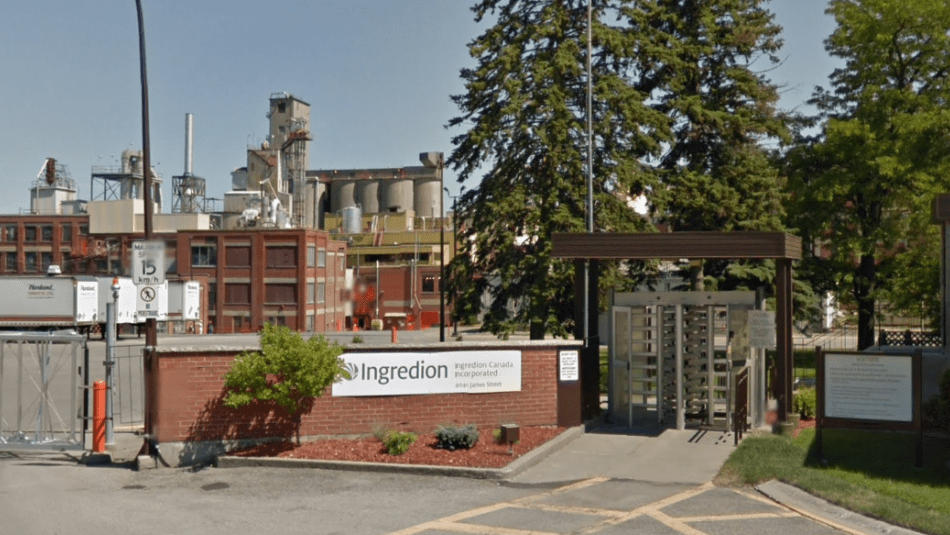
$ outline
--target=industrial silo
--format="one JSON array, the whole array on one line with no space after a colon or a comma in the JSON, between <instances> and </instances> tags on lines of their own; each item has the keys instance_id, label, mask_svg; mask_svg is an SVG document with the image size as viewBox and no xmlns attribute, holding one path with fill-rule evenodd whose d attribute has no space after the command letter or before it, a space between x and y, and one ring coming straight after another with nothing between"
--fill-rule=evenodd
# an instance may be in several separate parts
<instances>
[{"instance_id":1,"label":"industrial silo","mask_svg":"<svg viewBox=\"0 0 950 535\"><path fill-rule=\"evenodd\" d=\"M331 211L335 213L340 211L345 208L355 206L357 203L355 195L355 185L356 181L352 179L336 179L331 184Z\"/></svg>"},{"instance_id":2,"label":"industrial silo","mask_svg":"<svg viewBox=\"0 0 950 535\"><path fill-rule=\"evenodd\" d=\"M356 234L362 232L362 217L361 210L359 206L344 207L342 211L343 217L343 233L348 234Z\"/></svg>"},{"instance_id":3,"label":"industrial silo","mask_svg":"<svg viewBox=\"0 0 950 535\"><path fill-rule=\"evenodd\" d=\"M356 198L361 206L364 213L370 214L379 213L379 181L372 179L363 179L356 182Z\"/></svg>"},{"instance_id":4,"label":"industrial silo","mask_svg":"<svg viewBox=\"0 0 950 535\"><path fill-rule=\"evenodd\" d=\"M440 213L440 206L441 184L440 179L430 176L417 178L414 181L414 209L416 216L427 217L439 217Z\"/></svg>"},{"instance_id":5,"label":"industrial silo","mask_svg":"<svg viewBox=\"0 0 950 535\"><path fill-rule=\"evenodd\" d=\"M380 207L381 211L401 213L413 209L413 181L409 179L393 179L389 180L381 181L381 192L380 199L382 203Z\"/></svg>"}]
</instances>

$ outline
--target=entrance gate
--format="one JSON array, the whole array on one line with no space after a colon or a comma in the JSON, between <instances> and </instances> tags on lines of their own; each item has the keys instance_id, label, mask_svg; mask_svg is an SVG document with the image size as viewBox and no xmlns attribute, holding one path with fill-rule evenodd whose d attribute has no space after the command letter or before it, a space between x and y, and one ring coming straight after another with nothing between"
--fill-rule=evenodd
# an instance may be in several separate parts
<instances>
[{"instance_id":1,"label":"entrance gate","mask_svg":"<svg viewBox=\"0 0 950 535\"><path fill-rule=\"evenodd\" d=\"M758 423L764 404L764 358L753 358L747 345L737 346L730 335L742 328L747 310L755 308L755 294L751 292L664 292L660 293L615 293L611 310L609 356L609 411L613 420L633 426L635 420L648 418L684 429L689 424L716 429L731 429L735 402L734 373L742 367L752 367L752 377L761 377L763 385L753 385L748 395L751 399L739 400L739 405L751 405L750 421ZM741 345L743 337L735 339Z\"/></svg>"},{"instance_id":2,"label":"entrance gate","mask_svg":"<svg viewBox=\"0 0 950 535\"><path fill-rule=\"evenodd\" d=\"M32 448L43 449L84 449L83 420L85 416L85 394L88 380L80 374L87 369L88 357L84 336L70 332L62 333L0 333L0 450Z\"/></svg>"}]
</instances>

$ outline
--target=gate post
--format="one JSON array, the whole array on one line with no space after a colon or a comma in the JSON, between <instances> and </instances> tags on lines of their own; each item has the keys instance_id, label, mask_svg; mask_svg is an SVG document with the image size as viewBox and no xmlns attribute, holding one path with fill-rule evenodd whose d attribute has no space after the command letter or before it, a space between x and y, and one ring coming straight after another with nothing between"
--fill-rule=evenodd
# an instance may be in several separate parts
<instances>
[{"instance_id":1,"label":"gate post","mask_svg":"<svg viewBox=\"0 0 950 535\"><path fill-rule=\"evenodd\" d=\"M100 380L94 383L94 394L93 405L94 409L93 430L93 452L97 453L101 453L105 451L105 423L106 421L105 412L106 385L104 381Z\"/></svg>"}]
</instances>

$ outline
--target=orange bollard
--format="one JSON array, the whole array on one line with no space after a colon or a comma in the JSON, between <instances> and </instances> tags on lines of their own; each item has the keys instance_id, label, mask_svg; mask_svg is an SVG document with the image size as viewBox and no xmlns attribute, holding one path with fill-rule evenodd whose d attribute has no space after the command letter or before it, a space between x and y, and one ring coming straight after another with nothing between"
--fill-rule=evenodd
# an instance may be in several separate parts
<instances>
[{"instance_id":1,"label":"orange bollard","mask_svg":"<svg viewBox=\"0 0 950 535\"><path fill-rule=\"evenodd\" d=\"M393 326L392 329L391 333L392 343L398 343L398 331L396 326Z\"/></svg>"},{"instance_id":2,"label":"orange bollard","mask_svg":"<svg viewBox=\"0 0 950 535\"><path fill-rule=\"evenodd\" d=\"M337 320L337 324L336 331L339 332L343 331L343 324L342 320Z\"/></svg>"},{"instance_id":3,"label":"orange bollard","mask_svg":"<svg viewBox=\"0 0 950 535\"><path fill-rule=\"evenodd\" d=\"M97 453L101 453L105 451L106 406L106 385L104 381L100 380L94 382L93 409L94 416L93 419L93 452Z\"/></svg>"}]
</instances>

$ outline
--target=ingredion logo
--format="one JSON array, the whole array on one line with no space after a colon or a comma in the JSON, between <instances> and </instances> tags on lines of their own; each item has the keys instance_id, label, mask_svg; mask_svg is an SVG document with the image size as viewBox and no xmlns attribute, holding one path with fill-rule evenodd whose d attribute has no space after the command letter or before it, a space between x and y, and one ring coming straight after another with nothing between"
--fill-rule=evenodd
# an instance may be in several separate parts
<instances>
[{"instance_id":1,"label":"ingredion logo","mask_svg":"<svg viewBox=\"0 0 950 535\"><path fill-rule=\"evenodd\" d=\"M375 381L381 385L386 385L392 380L398 379L402 380L443 379L449 377L449 369L447 365L425 365L425 360L419 360L412 365L390 366L378 366L368 365L364 363L359 365L352 363L345 364L344 368L349 372L352 380Z\"/></svg>"}]
</instances>

